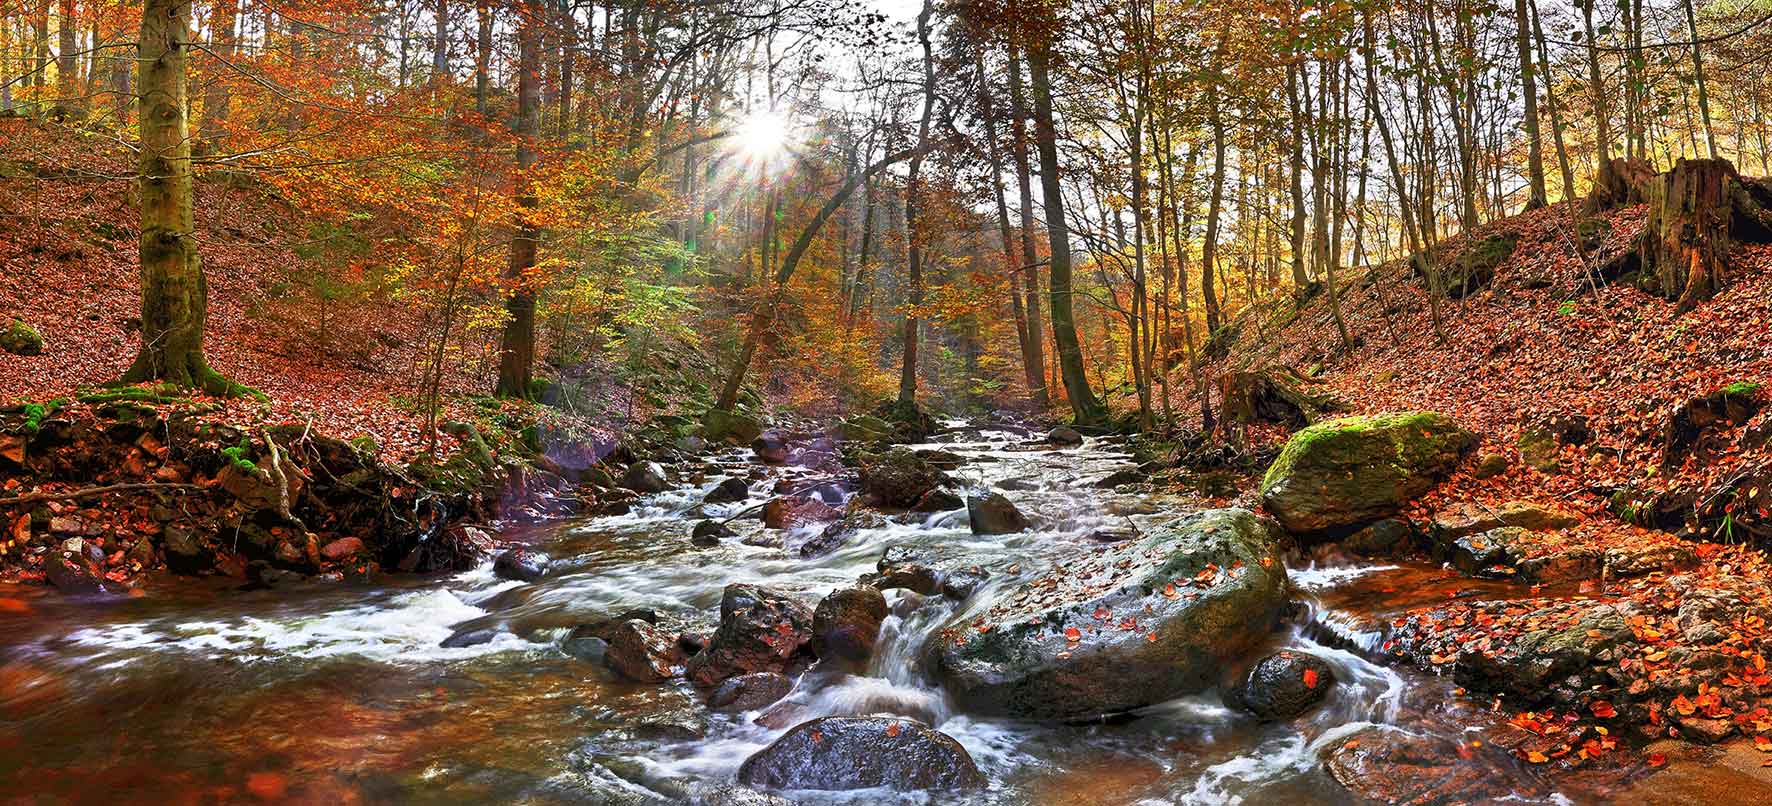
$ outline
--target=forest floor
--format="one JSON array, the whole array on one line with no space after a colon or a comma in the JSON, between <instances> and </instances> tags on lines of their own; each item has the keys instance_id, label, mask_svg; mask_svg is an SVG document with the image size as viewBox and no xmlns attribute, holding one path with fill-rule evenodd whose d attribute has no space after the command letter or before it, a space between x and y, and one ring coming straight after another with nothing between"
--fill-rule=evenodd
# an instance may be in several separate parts
<instances>
[{"instance_id":1,"label":"forest floor","mask_svg":"<svg viewBox=\"0 0 1772 806\"><path fill-rule=\"evenodd\" d=\"M1285 366L1338 397L1346 414L1436 409L1478 434L1481 444L1446 482L1405 512L1423 552L1471 575L1517 579L1517 597L1423 606L1392 624L1383 651L1399 661L1453 676L1476 697L1513 711L1520 737L1514 753L1533 763L1574 766L1613 749L1620 734L1715 741L1748 736L1762 751L1772 751L1772 633L1772 569L1762 552L1772 534L1772 405L1772 246L1737 246L1728 287L1689 313L1618 278L1607 283L1591 269L1627 247L1647 217L1640 205L1604 214L1605 226L1582 222L1574 205L1563 204L1497 221L1443 244L1443 268L1499 239L1518 239L1484 287L1443 303L1445 339L1438 338L1422 284L1402 262L1339 278L1341 307L1355 347L1343 350L1326 292L1299 305L1279 297L1239 317L1227 348L1207 376ZM1291 429L1259 422L1246 430L1247 447L1258 457L1276 449ZM1472 529L1520 523L1518 531L1471 538ZM1586 258L1575 247L1583 231L1594 234Z\"/></svg>"}]
</instances>

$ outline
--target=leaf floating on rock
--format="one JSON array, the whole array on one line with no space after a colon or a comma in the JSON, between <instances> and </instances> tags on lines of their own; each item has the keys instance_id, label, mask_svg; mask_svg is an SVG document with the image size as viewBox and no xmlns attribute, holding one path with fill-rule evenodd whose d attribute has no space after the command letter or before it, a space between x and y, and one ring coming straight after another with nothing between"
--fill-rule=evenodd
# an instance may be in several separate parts
<instances>
[{"instance_id":1,"label":"leaf floating on rock","mask_svg":"<svg viewBox=\"0 0 1772 806\"><path fill-rule=\"evenodd\" d=\"M1076 627L1070 627L1066 629L1064 634L1067 641L1074 643L1080 641L1081 633Z\"/></svg>"},{"instance_id":2,"label":"leaf floating on rock","mask_svg":"<svg viewBox=\"0 0 1772 806\"><path fill-rule=\"evenodd\" d=\"M885 732L888 737L897 737L900 732L900 723L895 722L888 726Z\"/></svg>"},{"instance_id":3,"label":"leaf floating on rock","mask_svg":"<svg viewBox=\"0 0 1772 806\"><path fill-rule=\"evenodd\" d=\"M1312 668L1308 668L1303 671L1302 678L1307 689L1314 689L1317 687L1319 680L1317 671Z\"/></svg>"},{"instance_id":4,"label":"leaf floating on rock","mask_svg":"<svg viewBox=\"0 0 1772 806\"><path fill-rule=\"evenodd\" d=\"M1600 700L1593 702L1590 706L1590 710L1594 716L1601 718L1611 718L1617 715L1614 706L1608 701Z\"/></svg>"}]
</instances>

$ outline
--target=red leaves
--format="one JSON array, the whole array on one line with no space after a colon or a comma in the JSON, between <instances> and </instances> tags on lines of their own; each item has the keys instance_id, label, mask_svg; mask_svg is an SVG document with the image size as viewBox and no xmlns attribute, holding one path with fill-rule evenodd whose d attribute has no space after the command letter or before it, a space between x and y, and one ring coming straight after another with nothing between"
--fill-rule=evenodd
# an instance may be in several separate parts
<instances>
[{"instance_id":1,"label":"red leaves","mask_svg":"<svg viewBox=\"0 0 1772 806\"><path fill-rule=\"evenodd\" d=\"M1313 668L1307 668L1303 671L1302 678L1303 682L1307 689L1315 689L1319 682L1319 677L1317 671Z\"/></svg>"},{"instance_id":2,"label":"red leaves","mask_svg":"<svg viewBox=\"0 0 1772 806\"><path fill-rule=\"evenodd\" d=\"M888 726L885 732L888 737L897 737L901 731L900 723L894 722Z\"/></svg>"},{"instance_id":3,"label":"red leaves","mask_svg":"<svg viewBox=\"0 0 1772 806\"><path fill-rule=\"evenodd\" d=\"M1605 719L1609 719L1615 717L1617 713L1613 705L1609 702L1602 700L1598 700L1590 704L1590 710L1594 716Z\"/></svg>"}]
</instances>

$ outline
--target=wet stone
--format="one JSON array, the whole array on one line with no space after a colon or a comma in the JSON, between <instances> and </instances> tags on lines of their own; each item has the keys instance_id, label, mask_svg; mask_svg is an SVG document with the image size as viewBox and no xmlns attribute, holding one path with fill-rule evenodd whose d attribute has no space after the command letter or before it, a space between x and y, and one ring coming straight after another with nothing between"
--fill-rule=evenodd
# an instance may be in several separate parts
<instances>
[{"instance_id":1,"label":"wet stone","mask_svg":"<svg viewBox=\"0 0 1772 806\"><path fill-rule=\"evenodd\" d=\"M800 724L743 763L737 776L740 783L771 789L840 790L883 788L901 791L950 791L982 788L986 781L967 752L956 740L914 720L898 717L827 717Z\"/></svg>"},{"instance_id":2,"label":"wet stone","mask_svg":"<svg viewBox=\"0 0 1772 806\"><path fill-rule=\"evenodd\" d=\"M704 498L704 503L730 503L745 500L749 495L749 485L744 479L729 477L719 482Z\"/></svg>"},{"instance_id":3,"label":"wet stone","mask_svg":"<svg viewBox=\"0 0 1772 806\"><path fill-rule=\"evenodd\" d=\"M793 680L785 675L772 672L760 672L729 678L716 687L709 699L709 707L719 711L741 712L761 710L785 697L793 687Z\"/></svg>"},{"instance_id":4,"label":"wet stone","mask_svg":"<svg viewBox=\"0 0 1772 806\"><path fill-rule=\"evenodd\" d=\"M547 555L525 548L511 548L495 556L493 569L495 576L508 580L531 582L537 581L545 575L550 563Z\"/></svg>"}]
</instances>

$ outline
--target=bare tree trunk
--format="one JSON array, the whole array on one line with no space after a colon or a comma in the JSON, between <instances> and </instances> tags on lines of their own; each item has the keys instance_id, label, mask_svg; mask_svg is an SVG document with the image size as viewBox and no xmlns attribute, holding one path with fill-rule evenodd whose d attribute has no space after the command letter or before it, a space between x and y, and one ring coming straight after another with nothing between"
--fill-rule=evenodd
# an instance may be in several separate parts
<instances>
[{"instance_id":1,"label":"bare tree trunk","mask_svg":"<svg viewBox=\"0 0 1772 806\"><path fill-rule=\"evenodd\" d=\"M923 235L919 228L920 175L925 149L929 141L935 94L934 60L930 32L930 18L933 13L933 0L925 0L917 19L917 35L923 51L923 102L918 131L917 154L910 159L904 199L905 224L908 250L907 266L908 300L911 308L905 319L903 335L903 358L897 402L902 413L909 414L915 410L920 319L915 308L923 303L922 261L924 252Z\"/></svg>"},{"instance_id":2,"label":"bare tree trunk","mask_svg":"<svg viewBox=\"0 0 1772 806\"><path fill-rule=\"evenodd\" d=\"M449 76L448 51L448 31L451 18L449 0L436 0L434 12L435 16L434 24L432 62L432 81L439 84L447 80Z\"/></svg>"},{"instance_id":3,"label":"bare tree trunk","mask_svg":"<svg viewBox=\"0 0 1772 806\"><path fill-rule=\"evenodd\" d=\"M1527 169L1529 189L1525 209L1531 211L1548 205L1543 163L1532 41L1530 15L1527 6L1529 0L1515 0L1517 47L1524 108L1524 125L1528 149Z\"/></svg>"},{"instance_id":4,"label":"bare tree trunk","mask_svg":"<svg viewBox=\"0 0 1772 806\"><path fill-rule=\"evenodd\" d=\"M209 75L204 101L200 135L205 147L213 151L224 137L223 122L227 120L231 103L229 88L232 66L224 63L233 59L235 48L236 0L218 0L214 8L211 25L213 72Z\"/></svg>"},{"instance_id":5,"label":"bare tree trunk","mask_svg":"<svg viewBox=\"0 0 1772 806\"><path fill-rule=\"evenodd\" d=\"M476 0L477 29L475 71L475 89L476 111L483 115L487 114L489 109L490 73L494 21L490 4L492 0Z\"/></svg>"},{"instance_id":6,"label":"bare tree trunk","mask_svg":"<svg viewBox=\"0 0 1772 806\"><path fill-rule=\"evenodd\" d=\"M163 381L225 397L248 391L226 379L207 364L203 345L207 306L207 286L196 247L193 218L193 180L188 132L186 55L190 45L190 0L146 0L143 9L137 84L140 94L139 206L141 216L139 250L142 293L142 346L121 382Z\"/></svg>"},{"instance_id":7,"label":"bare tree trunk","mask_svg":"<svg viewBox=\"0 0 1772 806\"><path fill-rule=\"evenodd\" d=\"M1210 85L1208 100L1214 152L1214 167L1201 260L1202 291L1205 307L1208 345L1218 335L1224 319L1219 309L1219 302L1214 285L1226 169L1227 140L1224 121L1219 108L1217 86L1215 82ZM1303 221L1299 208L1295 205L1293 224L1294 242L1299 245L1294 252L1294 266L1295 280L1303 276L1301 244ZM1302 195L1296 171L1302 167L1301 160L1294 163L1294 205L1301 204Z\"/></svg>"},{"instance_id":8,"label":"bare tree trunk","mask_svg":"<svg viewBox=\"0 0 1772 806\"><path fill-rule=\"evenodd\" d=\"M1011 104L1012 148L1017 178L1023 275L1026 286L1026 308L1030 368L1035 384L1031 389L1034 404L1041 409L1050 407L1050 392L1045 380L1046 376L1044 341L1045 329L1040 304L1040 274L1034 237L1034 220L1028 142L1025 124L1027 117L1023 91L1019 52L1012 40L1009 46L1007 70Z\"/></svg>"}]
</instances>

